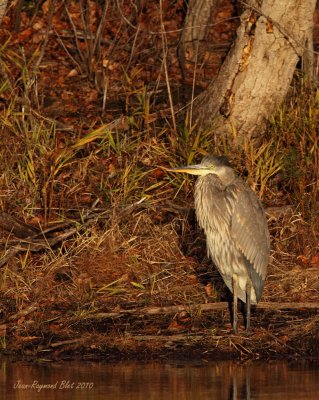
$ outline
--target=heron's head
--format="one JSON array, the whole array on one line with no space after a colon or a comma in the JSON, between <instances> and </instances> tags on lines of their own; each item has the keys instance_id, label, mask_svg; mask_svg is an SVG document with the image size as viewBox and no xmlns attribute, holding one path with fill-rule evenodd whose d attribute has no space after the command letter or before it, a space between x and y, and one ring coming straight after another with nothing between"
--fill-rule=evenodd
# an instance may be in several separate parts
<instances>
[{"instance_id":1,"label":"heron's head","mask_svg":"<svg viewBox=\"0 0 319 400\"><path fill-rule=\"evenodd\" d=\"M234 172L227 158L223 156L215 156L209 155L204 157L200 164L191 165L182 167L174 168L164 168L168 171L175 172L182 172L194 175L205 176L209 174L214 174L218 176L222 182L226 185L232 182L235 177Z\"/></svg>"}]
</instances>

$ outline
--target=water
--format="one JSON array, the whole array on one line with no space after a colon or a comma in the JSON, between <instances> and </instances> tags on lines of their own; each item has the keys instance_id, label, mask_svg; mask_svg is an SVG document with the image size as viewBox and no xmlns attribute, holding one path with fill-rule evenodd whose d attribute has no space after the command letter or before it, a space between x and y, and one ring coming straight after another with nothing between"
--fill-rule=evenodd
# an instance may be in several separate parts
<instances>
[{"instance_id":1,"label":"water","mask_svg":"<svg viewBox=\"0 0 319 400\"><path fill-rule=\"evenodd\" d=\"M234 362L177 362L155 363L109 363L65 362L38 364L38 365L0 360L0 399L11 400L51 400L55 399L82 400L123 400L146 400L186 400L190 399L199 400L205 399L216 400L230 399L235 400L247 399L252 400L262 399L319 400L319 363L293 362L250 362L244 365Z\"/></svg>"}]
</instances>

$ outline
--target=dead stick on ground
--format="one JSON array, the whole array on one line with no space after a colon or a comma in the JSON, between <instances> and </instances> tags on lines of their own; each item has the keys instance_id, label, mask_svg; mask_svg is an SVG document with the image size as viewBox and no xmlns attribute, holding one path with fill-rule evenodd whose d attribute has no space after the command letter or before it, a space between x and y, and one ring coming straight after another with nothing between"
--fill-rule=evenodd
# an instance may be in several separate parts
<instances>
[{"instance_id":1,"label":"dead stick on ground","mask_svg":"<svg viewBox=\"0 0 319 400\"><path fill-rule=\"evenodd\" d=\"M6 264L9 259L14 256L24 251L28 251L37 252L42 250L49 249L53 246L74 235L74 234L80 230L77 228L72 228L62 234L51 239L44 240L34 239L35 240L30 239L30 241L20 242L17 246L10 248L0 260L0 267Z\"/></svg>"},{"instance_id":2,"label":"dead stick on ground","mask_svg":"<svg viewBox=\"0 0 319 400\"><path fill-rule=\"evenodd\" d=\"M60 224L54 227L50 227L44 231L37 231L33 236L23 240L16 240L7 242L5 246L11 246L0 259L0 268L7 263L10 258L22 252L27 251L37 252L43 250L48 250L54 246L71 237L77 233L87 229L89 225L93 224L94 221L102 218L106 219L106 217L111 218L111 213L104 211L97 214L92 208L82 219L83 223L79 224L79 221ZM144 202L145 198L143 198L138 201L126 207L118 213L117 217L122 218L128 215L132 212ZM45 235L55 230L69 227L71 227L58 235L58 234L51 237ZM0 225L1 227L1 220Z\"/></svg>"},{"instance_id":3,"label":"dead stick on ground","mask_svg":"<svg viewBox=\"0 0 319 400\"><path fill-rule=\"evenodd\" d=\"M36 303L32 305L22 310L21 310L15 314L10 316L8 319L8 321L13 321L25 316L26 316L31 313L39 309L39 305Z\"/></svg>"},{"instance_id":4,"label":"dead stick on ground","mask_svg":"<svg viewBox=\"0 0 319 400\"><path fill-rule=\"evenodd\" d=\"M145 341L147 342L152 340L156 341L173 342L197 341L203 341L203 339L204 335L202 334L186 333L188 334L184 334L164 335L133 335L132 338L133 339L137 341ZM207 336L211 339L219 340L223 338L223 336L215 336L211 335L211 331L207 332L205 332Z\"/></svg>"},{"instance_id":5,"label":"dead stick on ground","mask_svg":"<svg viewBox=\"0 0 319 400\"><path fill-rule=\"evenodd\" d=\"M20 220L13 216L3 211L0 211L0 228L1 228L9 232L14 234L16 236L22 238L24 238L35 235L35 234L40 233L40 229L38 228L25 223L24 221Z\"/></svg>"},{"instance_id":6,"label":"dead stick on ground","mask_svg":"<svg viewBox=\"0 0 319 400\"><path fill-rule=\"evenodd\" d=\"M129 315L136 316L147 316L151 315L168 314L183 312L201 312L221 310L229 310L229 302L219 302L217 303L211 303L186 306L182 305L161 307L152 307L137 309L122 310L118 312L100 313L90 314L85 317L87 319L99 319L118 318ZM257 308L264 310L286 310L290 309L294 310L305 309L319 309L319 303L297 303L299 302L292 303L268 302L270 303L263 302L258 304Z\"/></svg>"}]
</instances>

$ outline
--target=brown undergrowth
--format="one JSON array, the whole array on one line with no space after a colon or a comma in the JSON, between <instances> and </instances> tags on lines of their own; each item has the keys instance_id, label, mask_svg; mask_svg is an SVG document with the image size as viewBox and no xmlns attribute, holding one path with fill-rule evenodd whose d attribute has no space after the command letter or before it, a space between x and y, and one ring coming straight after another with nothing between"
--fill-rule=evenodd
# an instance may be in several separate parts
<instances>
[{"instance_id":1,"label":"brown undergrowth","mask_svg":"<svg viewBox=\"0 0 319 400\"><path fill-rule=\"evenodd\" d=\"M318 191L319 151L317 136L319 107L318 92L300 86L273 118L266 135L258 146L250 142L235 147L221 138L214 138L213 130L199 131L189 124L189 117L176 118L178 125L175 131L170 108L165 100L170 88L164 75L151 76L149 63L141 63L141 51L121 47L112 53L113 67L123 72L113 80L114 92L108 86L107 98L110 102L116 99L116 111L105 113L105 88L92 90L92 65L82 66L86 72L78 82L69 82L68 92L63 78L49 93L45 85L52 76L31 69L33 54L25 42L27 56L10 40L1 51L3 83L1 93L0 200L1 210L42 229L62 222L72 223L79 228L73 237L45 250L35 252L28 249L24 239L24 250L9 259L0 271L0 351L46 358L73 356L155 357L172 355L210 357L319 357L319 310L303 308L306 303L319 303ZM252 334L247 335L242 331L233 336L228 309L204 311L198 305L220 302L230 297L219 275L206 258L205 240L196 223L192 196L194 179L166 174L160 167L184 164L199 160L206 151L227 155L237 170L262 199L266 209L271 236L272 252L262 303L300 303L300 309L276 309L257 307L252 314ZM63 102L70 106L66 113L36 101L41 98L38 87L43 89L44 97L63 92ZM57 55L57 42L50 41L44 51L43 70ZM2 257L17 243L12 234L1 231ZM99 216L88 225L83 225L87 210L94 210ZM163 51L161 37L154 34L151 39L158 54ZM71 99L76 90L86 94L84 106ZM142 29L140 39L136 31L135 45L141 46L146 33ZM176 35L167 34L168 46L175 47ZM125 65L140 65L124 72L119 66L119 59ZM169 78L173 81L175 64L170 62ZM74 40L67 47L79 52ZM103 118L94 111L98 103ZM62 68L74 68L70 60ZM36 75L40 86L33 84ZM151 50L147 55L155 61ZM89 93L93 100L87 104ZM177 73L176 86L181 78Z\"/></svg>"}]
</instances>

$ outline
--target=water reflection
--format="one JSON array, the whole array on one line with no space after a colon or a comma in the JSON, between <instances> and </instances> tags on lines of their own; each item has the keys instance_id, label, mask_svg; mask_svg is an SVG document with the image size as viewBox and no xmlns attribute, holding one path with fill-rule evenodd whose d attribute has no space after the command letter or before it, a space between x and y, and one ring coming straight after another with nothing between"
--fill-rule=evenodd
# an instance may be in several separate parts
<instances>
[{"instance_id":1,"label":"water reflection","mask_svg":"<svg viewBox=\"0 0 319 400\"><path fill-rule=\"evenodd\" d=\"M245 365L233 362L190 362L144 363L119 363L115 364L79 362L63 362L38 365L2 360L0 364L0 399L13 400L36 400L41 399L52 400L65 398L70 399L85 400L114 399L118 400L141 399L155 400L160 399L194 399L199 400L203 399L236 400L271 399L290 400L319 399L319 365L314 363L298 362L291 363L281 362L264 363L260 362L251 362Z\"/></svg>"}]
</instances>

